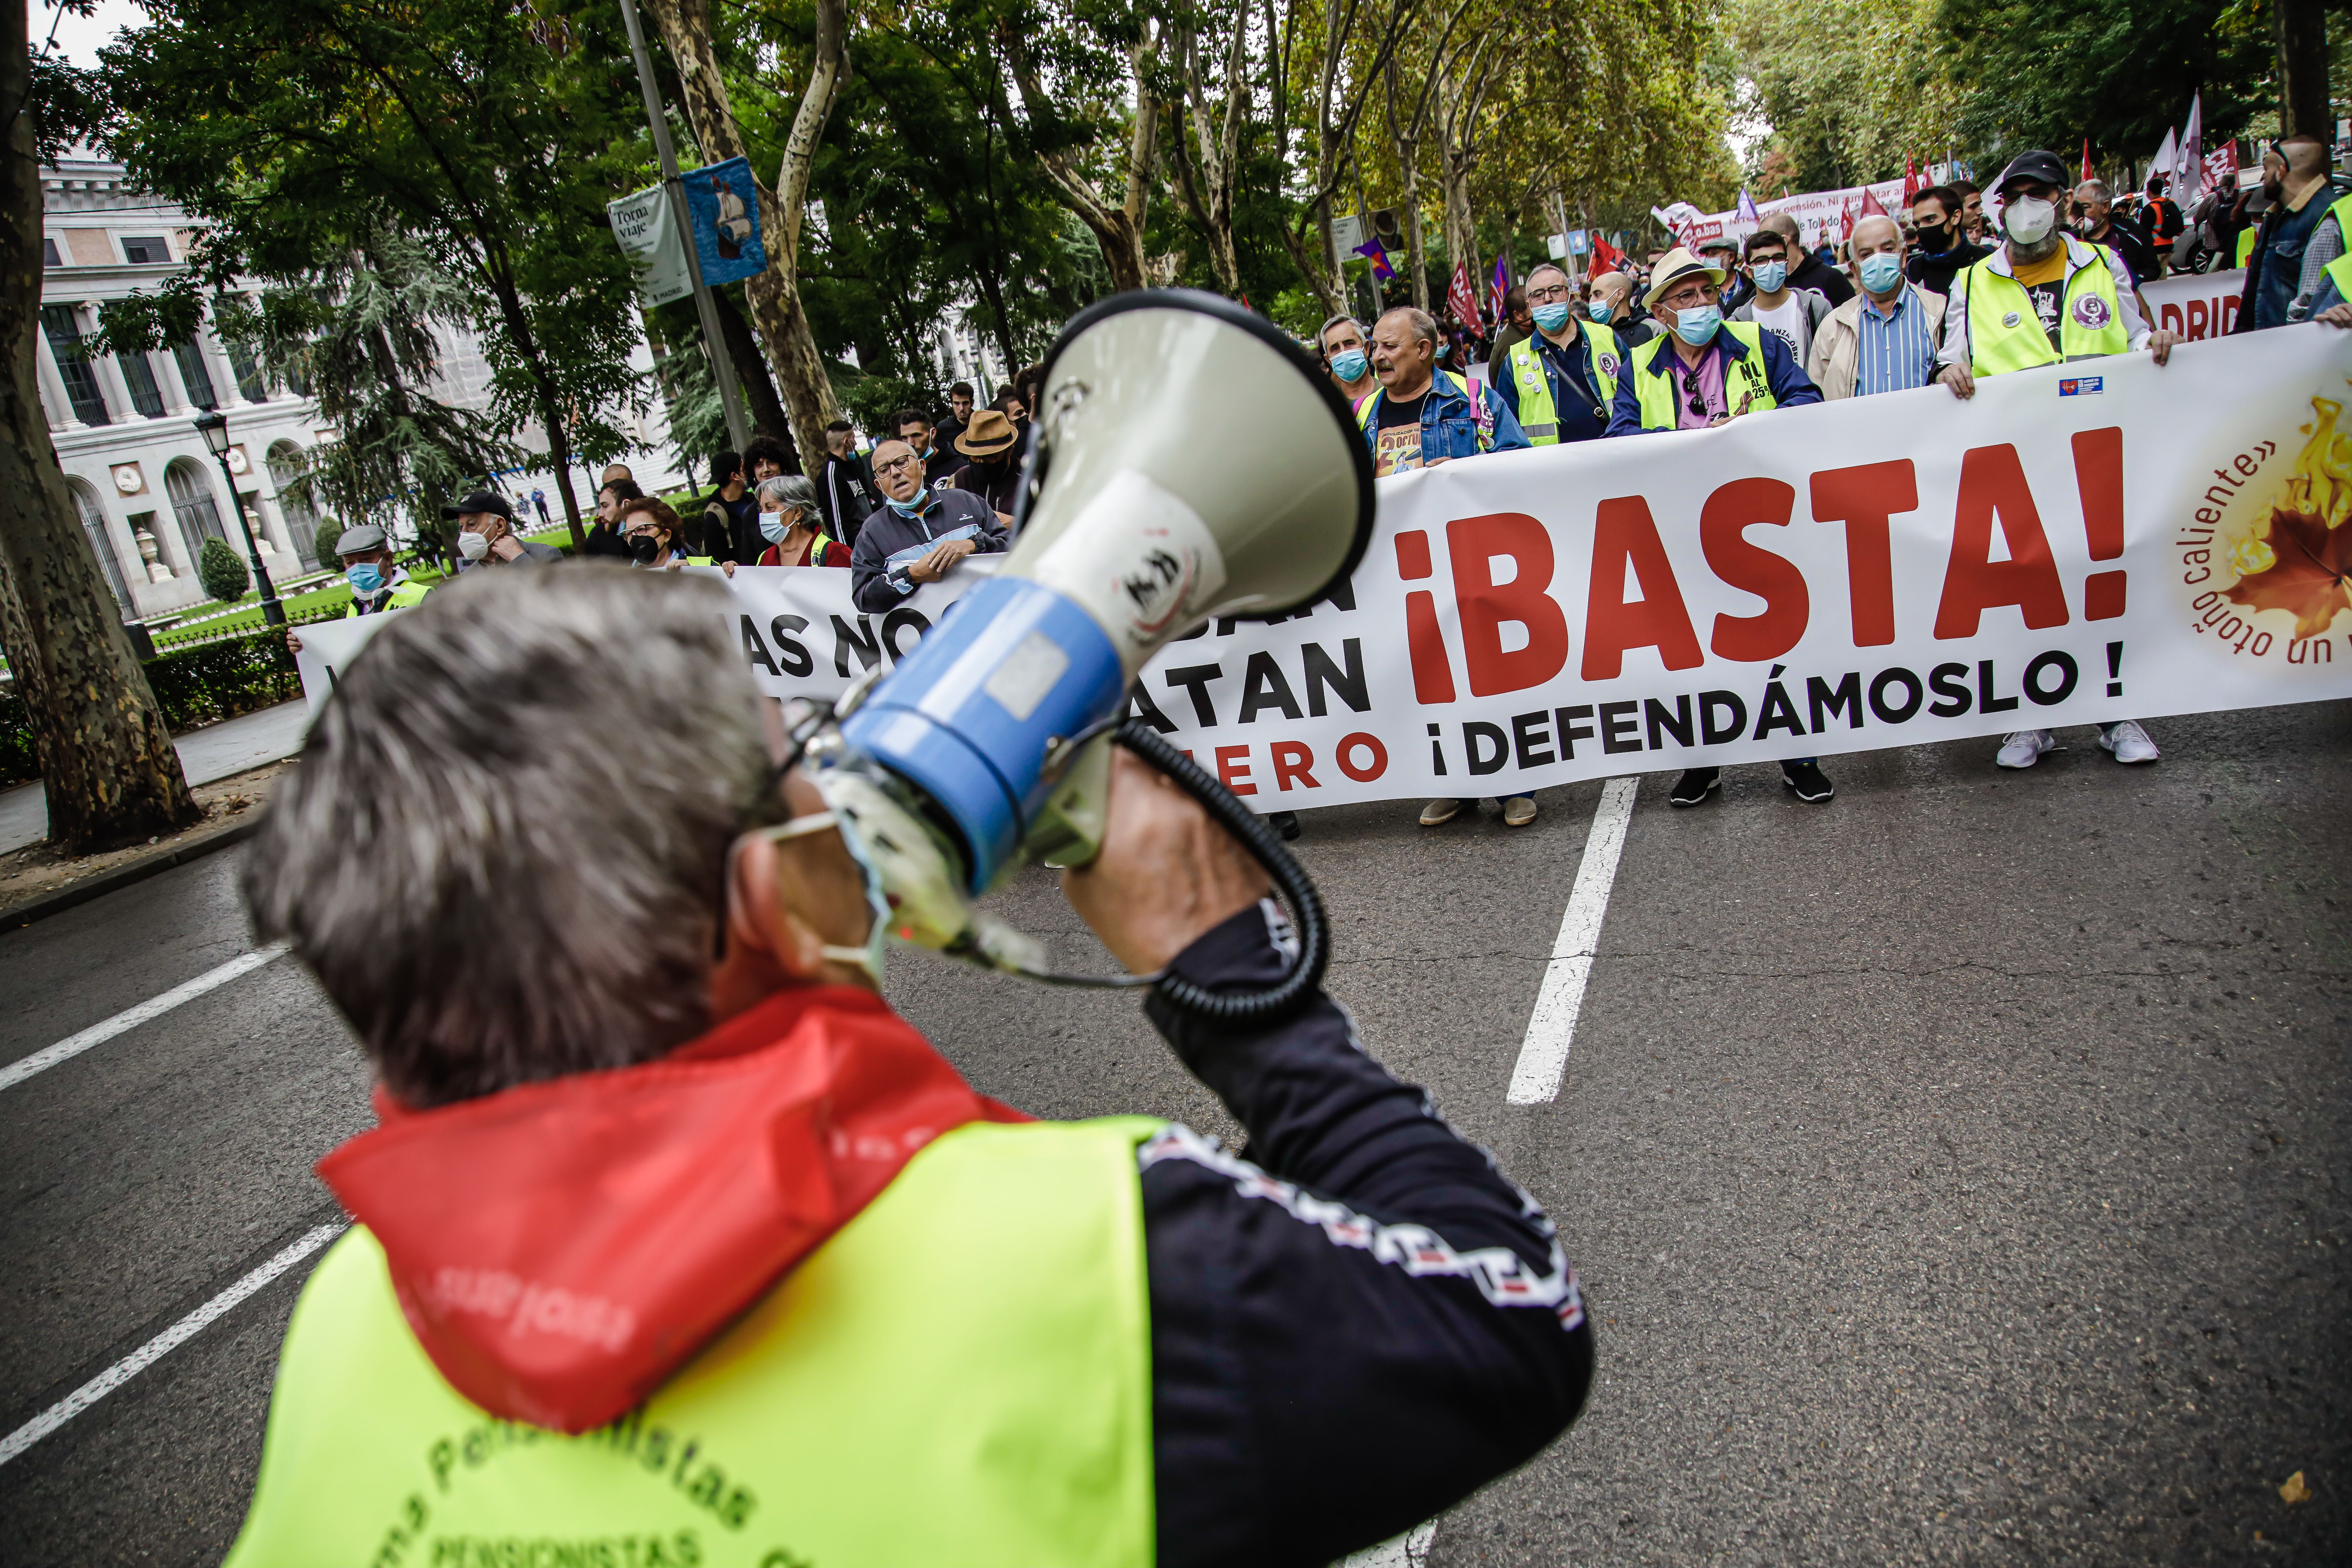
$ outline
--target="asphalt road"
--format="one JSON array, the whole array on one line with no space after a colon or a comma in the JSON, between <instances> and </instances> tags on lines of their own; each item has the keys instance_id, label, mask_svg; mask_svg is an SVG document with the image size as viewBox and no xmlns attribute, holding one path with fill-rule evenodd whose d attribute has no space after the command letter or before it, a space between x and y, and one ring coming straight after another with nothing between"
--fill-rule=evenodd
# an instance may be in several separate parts
<instances>
[{"instance_id":1,"label":"asphalt road","mask_svg":"<svg viewBox=\"0 0 2352 1568\"><path fill-rule=\"evenodd\" d=\"M2347 1041L2352 1039L2352 706L2334 704L2158 722L2164 762L2126 771L2077 733L2032 773L1999 773L1985 742L1835 760L1836 803L1801 806L1765 768L1734 771L1720 801L1670 812L1662 777L1643 781L1559 1098L1528 1108L1503 1100L1601 786L1547 790L1534 826L1507 831L1491 814L1425 832L1406 803L1309 814L1302 850L1335 915L1333 991L1355 1011L1367 1043L1532 1188L1563 1228L1600 1328L1601 1376L1584 1419L1549 1452L1438 1521L1431 1563L2337 1563L2352 1558L2352 1324ZM0 1434L16 1429L333 1214L310 1163L368 1121L362 1063L313 984L280 960L0 1093ZM295 1268L0 1470L0 1563L200 1563L232 1538L256 1461L275 1350L304 1269ZM1039 990L896 952L890 991L983 1089L1049 1116L1148 1110L1231 1135L1222 1109L1175 1068L1129 1000ZM0 940L0 1064L25 1057L247 950L231 855L216 856ZM1084 961L1091 946L1041 873L1003 895L1003 910ZM2277 1489L2299 1470L2312 1496L2291 1506Z\"/></svg>"}]
</instances>

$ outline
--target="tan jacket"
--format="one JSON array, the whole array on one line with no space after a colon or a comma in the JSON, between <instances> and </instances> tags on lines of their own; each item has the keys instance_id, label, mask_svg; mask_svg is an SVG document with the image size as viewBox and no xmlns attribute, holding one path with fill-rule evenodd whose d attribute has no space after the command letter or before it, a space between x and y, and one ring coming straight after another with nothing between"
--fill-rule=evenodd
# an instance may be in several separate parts
<instances>
[{"instance_id":1,"label":"tan jacket","mask_svg":"<svg viewBox=\"0 0 2352 1568\"><path fill-rule=\"evenodd\" d=\"M1853 396L1857 376L1860 312L1865 306L1864 297L1859 294L1832 310L1816 329L1807 371L1827 401ZM1931 341L1941 346L1946 310L1945 296L1906 283L1926 308Z\"/></svg>"}]
</instances>

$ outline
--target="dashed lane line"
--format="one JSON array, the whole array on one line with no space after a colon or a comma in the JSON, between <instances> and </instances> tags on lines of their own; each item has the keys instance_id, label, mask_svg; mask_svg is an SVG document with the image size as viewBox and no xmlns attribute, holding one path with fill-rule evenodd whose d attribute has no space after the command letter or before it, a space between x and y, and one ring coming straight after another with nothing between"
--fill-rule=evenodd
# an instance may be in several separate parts
<instances>
[{"instance_id":1,"label":"dashed lane line","mask_svg":"<svg viewBox=\"0 0 2352 1568\"><path fill-rule=\"evenodd\" d=\"M1524 1106L1552 1101L1559 1093L1623 846L1639 780L1631 777L1610 780L1604 787L1591 826L1583 857L1507 1093L1507 1103Z\"/></svg>"},{"instance_id":2,"label":"dashed lane line","mask_svg":"<svg viewBox=\"0 0 2352 1568\"><path fill-rule=\"evenodd\" d=\"M347 1227L339 1220L312 1228L218 1295L0 1440L0 1466L5 1466L140 1373L289 1269L312 1256Z\"/></svg>"},{"instance_id":3,"label":"dashed lane line","mask_svg":"<svg viewBox=\"0 0 2352 1568\"><path fill-rule=\"evenodd\" d=\"M70 1037L0 1068L0 1091L5 1090L51 1068L276 960L289 950L282 941L243 954L170 990L89 1027Z\"/></svg>"}]
</instances>

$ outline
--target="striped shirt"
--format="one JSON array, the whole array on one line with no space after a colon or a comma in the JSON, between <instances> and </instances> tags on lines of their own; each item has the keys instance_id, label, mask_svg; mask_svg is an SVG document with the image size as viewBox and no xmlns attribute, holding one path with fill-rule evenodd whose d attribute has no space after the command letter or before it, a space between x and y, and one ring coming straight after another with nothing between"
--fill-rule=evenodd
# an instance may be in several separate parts
<instances>
[{"instance_id":1,"label":"striped shirt","mask_svg":"<svg viewBox=\"0 0 2352 1568\"><path fill-rule=\"evenodd\" d=\"M1866 297L1861 303L1857 325L1858 340L1854 396L1923 387L1934 377L1937 353L1925 307L1914 287L1906 283L1891 314L1882 315Z\"/></svg>"}]
</instances>

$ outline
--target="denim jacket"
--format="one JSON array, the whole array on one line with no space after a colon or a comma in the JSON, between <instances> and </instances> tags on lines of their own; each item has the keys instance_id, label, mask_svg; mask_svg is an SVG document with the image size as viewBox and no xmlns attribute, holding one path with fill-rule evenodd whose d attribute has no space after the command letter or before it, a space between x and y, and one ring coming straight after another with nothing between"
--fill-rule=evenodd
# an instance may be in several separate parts
<instances>
[{"instance_id":1,"label":"denim jacket","mask_svg":"<svg viewBox=\"0 0 2352 1568\"><path fill-rule=\"evenodd\" d=\"M1479 439L1479 421L1470 402L1468 384L1451 372L1436 371L1421 411L1423 462L1477 456L1483 450L1525 449L1532 447L1507 403L1491 385L1479 384L1488 416L1492 440L1483 448ZM1375 391L1360 411L1362 435L1369 449L1377 449L1380 408L1386 391Z\"/></svg>"}]
</instances>

